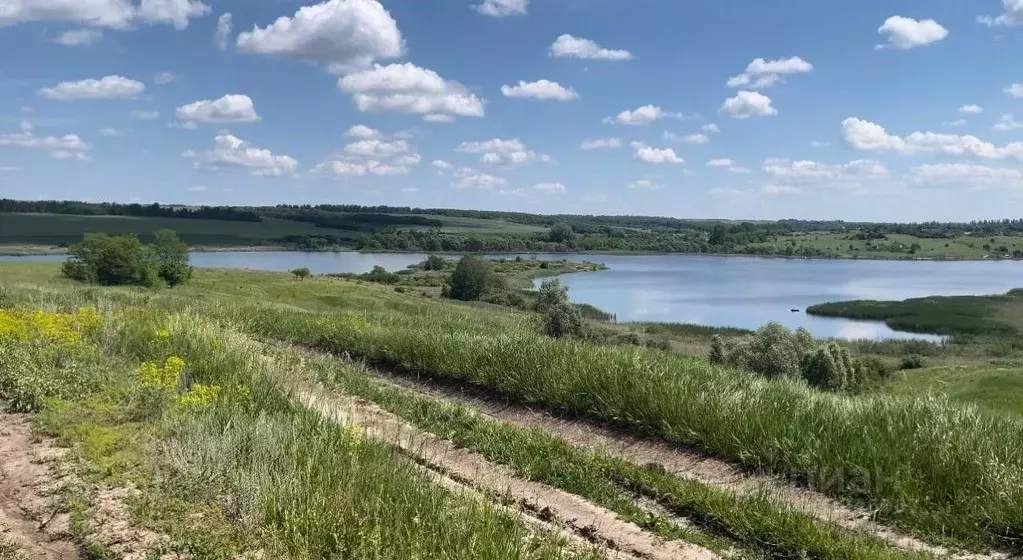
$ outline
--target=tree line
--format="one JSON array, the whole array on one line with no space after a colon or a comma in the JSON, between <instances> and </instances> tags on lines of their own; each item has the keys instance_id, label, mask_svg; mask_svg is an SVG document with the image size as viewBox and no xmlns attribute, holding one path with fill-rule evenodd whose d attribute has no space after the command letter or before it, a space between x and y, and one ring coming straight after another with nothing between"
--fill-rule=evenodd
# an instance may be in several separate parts
<instances>
[{"instance_id":1,"label":"tree line","mask_svg":"<svg viewBox=\"0 0 1023 560\"><path fill-rule=\"evenodd\" d=\"M93 203L75 201L21 201L9 199L0 199L0 213L38 213L97 216L101 215L213 220L251 222L261 222L262 219L257 211L225 206L202 206L194 207L161 205L157 203L146 205L139 204Z\"/></svg>"}]
</instances>

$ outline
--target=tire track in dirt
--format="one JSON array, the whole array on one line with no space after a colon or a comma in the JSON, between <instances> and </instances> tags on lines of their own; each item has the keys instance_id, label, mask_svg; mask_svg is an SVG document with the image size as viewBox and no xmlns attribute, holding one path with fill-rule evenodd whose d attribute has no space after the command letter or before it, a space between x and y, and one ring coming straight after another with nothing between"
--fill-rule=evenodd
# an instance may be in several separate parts
<instances>
[{"instance_id":1,"label":"tire track in dirt","mask_svg":"<svg viewBox=\"0 0 1023 560\"><path fill-rule=\"evenodd\" d=\"M346 425L351 424L361 427L368 437L393 445L445 480L442 484L453 489L469 489L506 505L513 504L526 511L526 522L533 527L555 528L577 545L582 541L605 547L615 558L636 558L652 560L717 560L718 556L705 548L679 541L664 542L634 524L620 520L614 513L573 494L539 483L520 478L510 468L490 462L481 456L412 426L374 404L316 387L306 385L296 388L296 393L305 406L332 421Z\"/></svg>"},{"instance_id":2,"label":"tire track in dirt","mask_svg":"<svg viewBox=\"0 0 1023 560\"><path fill-rule=\"evenodd\" d=\"M541 406L534 407L500 398L483 389L459 384L455 381L386 370L364 366L367 374L387 384L409 390L448 403L468 406L493 419L523 428L541 429L578 447L601 451L621 457L637 464L657 463L675 476L739 493L765 491L776 500L821 521L832 523L849 530L871 534L899 548L954 560L1003 560L1011 557L1003 553L975 553L957 552L931 544L874 521L870 512L848 506L820 493L798 486L776 476L753 474L725 461L678 447L659 439L640 436L595 421L570 419L555 414Z\"/></svg>"},{"instance_id":3,"label":"tire track in dirt","mask_svg":"<svg viewBox=\"0 0 1023 560\"><path fill-rule=\"evenodd\" d=\"M0 538L14 545L26 558L44 560L77 560L86 558L71 534L69 516L54 495L56 480L47 463L61 456L61 450L39 441L33 436L29 416L6 412L6 403L0 402Z\"/></svg>"}]
</instances>

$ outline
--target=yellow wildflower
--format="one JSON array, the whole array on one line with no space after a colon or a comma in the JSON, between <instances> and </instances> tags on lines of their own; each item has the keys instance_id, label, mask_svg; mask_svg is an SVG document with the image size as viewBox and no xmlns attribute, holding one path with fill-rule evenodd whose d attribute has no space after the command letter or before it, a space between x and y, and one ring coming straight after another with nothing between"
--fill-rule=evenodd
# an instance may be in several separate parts
<instances>
[{"instance_id":1,"label":"yellow wildflower","mask_svg":"<svg viewBox=\"0 0 1023 560\"><path fill-rule=\"evenodd\" d=\"M208 385L196 384L186 393L178 398L177 402L183 406L194 407L205 407L214 403L220 395L221 391L221 387L216 385Z\"/></svg>"}]
</instances>

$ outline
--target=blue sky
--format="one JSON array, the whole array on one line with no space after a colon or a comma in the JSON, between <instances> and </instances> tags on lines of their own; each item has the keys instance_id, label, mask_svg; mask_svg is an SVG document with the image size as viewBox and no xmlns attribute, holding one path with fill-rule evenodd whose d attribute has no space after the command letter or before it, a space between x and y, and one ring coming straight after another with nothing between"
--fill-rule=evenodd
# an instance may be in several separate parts
<instances>
[{"instance_id":1,"label":"blue sky","mask_svg":"<svg viewBox=\"0 0 1023 560\"><path fill-rule=\"evenodd\" d=\"M1015 55L1023 43L1023 3L1016 0L864 0L860 2L616 0L262 0L0 0L0 198L48 198L205 204L353 203L580 213L647 214L687 217L909 220L1018 217L1023 211L1023 76Z\"/></svg>"}]
</instances>

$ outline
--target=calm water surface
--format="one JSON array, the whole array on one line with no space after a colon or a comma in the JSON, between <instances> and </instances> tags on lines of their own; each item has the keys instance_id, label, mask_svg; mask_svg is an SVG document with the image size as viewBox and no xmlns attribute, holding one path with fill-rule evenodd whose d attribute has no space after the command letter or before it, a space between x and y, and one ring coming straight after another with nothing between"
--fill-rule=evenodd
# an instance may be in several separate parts
<instances>
[{"instance_id":1,"label":"calm water surface","mask_svg":"<svg viewBox=\"0 0 1023 560\"><path fill-rule=\"evenodd\" d=\"M806 327L817 336L849 338L933 338L896 332L878 323L809 317L803 313L807 306L824 302L855 299L897 300L932 295L975 295L1001 293L1023 285L1023 262L1003 261L979 262L842 261L771 259L669 255L639 256L594 255L539 255L540 258L600 261L611 267L606 271L562 276L574 302L591 304L617 315L619 321L679 322L755 329L768 321L778 321L792 328ZM206 252L191 255L195 267L245 268L255 270L286 271L305 266L315 273L364 273L379 265L393 271L424 260L423 254L300 253L296 252ZM63 261L64 256L0 257L0 261Z\"/></svg>"}]
</instances>

